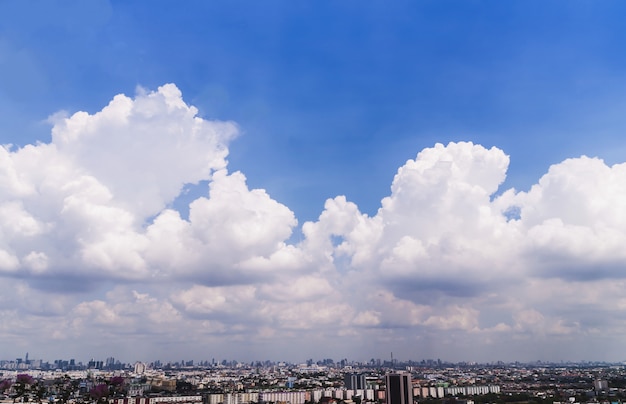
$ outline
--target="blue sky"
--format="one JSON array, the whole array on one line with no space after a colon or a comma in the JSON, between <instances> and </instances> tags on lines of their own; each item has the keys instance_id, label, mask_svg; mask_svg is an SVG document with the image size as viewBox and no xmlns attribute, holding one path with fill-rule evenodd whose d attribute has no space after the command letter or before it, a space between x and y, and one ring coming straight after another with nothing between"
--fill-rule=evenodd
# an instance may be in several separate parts
<instances>
[{"instance_id":1,"label":"blue sky","mask_svg":"<svg viewBox=\"0 0 626 404\"><path fill-rule=\"evenodd\" d=\"M541 300L524 303L521 290L516 301L490 301L500 286L515 279L540 290L619 287L623 260L616 246L622 237L620 171L610 166L625 161L626 30L622 24L626 5L616 1L410 1L388 2L188 1L2 1L0 11L0 141L14 145L8 155L24 188L5 188L4 204L21 210L42 235L29 251L15 234L18 224L4 231L5 279L25 294L44 293L57 309L43 313L25 303L2 303L5 317L28 312L2 331L7 357L36 340L27 336L31 325L46 315L76 325L80 316L97 306L111 311L110 321L139 326L135 317L115 310L141 296L191 328L200 317L208 326L206 340L234 357L243 349L224 336L263 336L259 351L244 354L254 359L282 352L271 343L297 337L307 327L289 322L301 316L309 326L322 325L305 309L336 287L363 287L363 296L332 302L347 314L335 352L323 353L330 331L307 343L311 352L296 344L289 357L338 354L371 357L379 341L397 341L397 352L415 358L449 354L451 359L540 359L550 351L556 359L578 359L580 346L609 346L596 322L572 317L572 304ZM190 224L189 203L209 216L197 221L207 235L232 222L248 233L274 225L277 233L245 241L234 236L223 261L198 264L150 255L157 219L173 208ZM112 129L103 122L71 130L75 112L99 113L117 94L125 94L145 114L143 99L160 99L161 120ZM465 220L478 205L498 212L521 211L521 219L498 224L509 243L495 256L470 242L477 238L494 245L477 224L477 234L467 233ZM98 209L120 209L123 225L65 219L68 203L94 185L84 175L98 183ZM432 177L428 186L418 178L393 176L423 149L433 150L414 161L418 171L421 163L439 161L475 173L463 158L489 166L474 177ZM183 133L193 125L164 107L178 98L208 123L211 141L159 142L154 138L173 136L165 128L176 127ZM275 315L258 324L242 315L238 324L234 312L218 310L220 300L244 313L248 299L282 312L284 303L302 302L288 320ZM458 205L434 191L434 183L457 190L480 185L491 203ZM493 340L471 358L437 343L444 331L450 342ZM157 344L171 344L177 357L205 342L144 334ZM236 196L251 218L266 218L256 224L240 219L217 195ZM67 182L52 182L68 195L46 195L42 172L57 170ZM268 289L290 288L290 283L316 293L266 300ZM410 327L382 317L393 307L404 307L416 315ZM95 253L104 243L131 235L138 244L131 254L112 247ZM513 278L482 272L483 265L506 268L510 257L522 264ZM86 339L89 332L59 335L51 349L71 354L70 341ZM589 297L588 318L614 319L620 316ZM93 351L133 357L133 346L115 348L84 344L83 353ZM178 243L207 254L217 247L211 237ZM466 265L451 256L449 242L477 255ZM35 157L22 150L42 148L53 143L62 157ZM352 281L357 274L365 282L383 279L380 294ZM582 238L556 240L555 222ZM393 228L394 221L412 223L418 210L428 212L413 228ZM181 283L173 287L166 268L176 260ZM406 271L388 267L406 247ZM473 289L452 280L460 276L482 280ZM626 351L601 353L598 359L625 359ZM591 243L581 228L598 238L597 251L579 246ZM620 336L625 325L616 320L604 328ZM413 337L430 347L428 352L412 351ZM522 341L515 352L506 352L507 337ZM96 133L90 141L72 143L77 133ZM39 175L24 160L41 158ZM393 198L387 213L378 210L385 197ZM66 285L96 284L89 293ZM382 254L365 263L358 258L372 251ZM570 344L549 337L548 325ZM44 208L44 196L64 202ZM605 188L574 190L572 184L600 186ZM159 349L145 350L142 359L158 355ZM416 264L420 250L431 260ZM93 320L92 329L113 325ZM215 181L208 172L228 172ZM16 190L37 189L37 197ZM329 197L341 207L324 206ZM358 225L362 213L372 222ZM429 301L417 295L427 287ZM210 304L200 296L219 296ZM231 122L226 130L214 120ZM286 254L292 260L273 262ZM210 199L206 187L216 186ZM358 334L362 345L349 339Z\"/></svg>"},{"instance_id":2,"label":"blue sky","mask_svg":"<svg viewBox=\"0 0 626 404\"><path fill-rule=\"evenodd\" d=\"M620 50L625 37L620 18L623 5L616 2L444 2L318 2L314 3L260 2L189 2L183 7L174 2L3 2L3 104L10 113L2 122L4 141L19 144L48 139L49 128L39 123L58 109L96 111L116 93L133 94L137 85L151 89L173 81L182 91L186 100L200 109L202 116L236 121L244 133L230 152L231 168L244 170L252 186L265 188L307 220L315 219L325 198L344 193L374 214L397 167L422 149L438 142L465 140L501 148L512 157L508 184L524 190L553 163L586 154L617 162L625 149L619 138L624 125L621 113L625 56Z\"/></svg>"}]
</instances>

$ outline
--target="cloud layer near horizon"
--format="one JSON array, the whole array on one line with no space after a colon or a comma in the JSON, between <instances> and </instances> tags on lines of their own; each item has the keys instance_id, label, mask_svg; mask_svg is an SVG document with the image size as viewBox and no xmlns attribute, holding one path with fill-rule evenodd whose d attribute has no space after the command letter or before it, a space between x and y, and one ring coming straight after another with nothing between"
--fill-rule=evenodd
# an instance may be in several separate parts
<instances>
[{"instance_id":1,"label":"cloud layer near horizon","mask_svg":"<svg viewBox=\"0 0 626 404\"><path fill-rule=\"evenodd\" d=\"M463 142L426 148L400 167L376 215L370 217L341 195L327 201L317 221L303 223L301 242L290 242L292 234L300 231L294 212L261 189L248 189L244 173L227 171L228 146L239 131L235 123L203 120L172 83L151 92L139 91L134 99L118 94L101 112L53 116L52 142L0 148L0 275L6 291L0 298L0 334L12 349L53 340L58 348L71 345L129 355L129 360L162 357L163 346L181 354L207 346L251 359L284 353L297 360L307 356L352 355L363 359L393 350L414 358L449 354L448 359L491 360L517 344L522 355L530 355L559 343L566 358L577 358L575 350L587 344L609 346L603 338L611 334L616 344L626 333L624 280L626 276L626 164L607 166L600 158L579 157L556 164L527 192L498 189L505 179L510 158L501 150ZM208 181L207 194L190 202L188 218L171 207L187 184ZM287 342L292 351L280 347Z\"/></svg>"}]
</instances>

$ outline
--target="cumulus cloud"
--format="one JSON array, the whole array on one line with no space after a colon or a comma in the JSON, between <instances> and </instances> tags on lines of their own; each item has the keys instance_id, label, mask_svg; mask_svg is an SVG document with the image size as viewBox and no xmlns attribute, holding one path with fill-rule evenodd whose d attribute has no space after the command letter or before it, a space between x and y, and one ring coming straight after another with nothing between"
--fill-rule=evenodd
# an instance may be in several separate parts
<instances>
[{"instance_id":1,"label":"cumulus cloud","mask_svg":"<svg viewBox=\"0 0 626 404\"><path fill-rule=\"evenodd\" d=\"M616 335L626 335L625 261L626 221L626 164L608 166L598 158L579 157L556 164L528 191L502 190L510 158L502 150L465 142L426 148L398 169L386 198L372 217L361 212L357 204L341 195L327 200L317 220L302 224L302 241L295 243L289 241L298 224L293 212L262 189L249 189L243 172L228 172L226 159L230 140L239 133L235 123L204 120L193 106L187 105L175 85L166 85L151 93L140 89L134 98L118 95L99 112L53 117L52 141L16 148L9 146L0 147L0 276L11 292L0 297L1 333L12 341L32 332L34 323L57 341L100 340L103 335L112 340L122 335L166 345L206 338L219 345L253 336L260 341L294 341L319 344L320 356L329 340L343 347L372 344L411 344L429 339L450 349L469 340L505 346L513 336L518 341L540 338L583 338L609 328ZM206 194L190 202L188 218L170 207L186 184L207 181Z\"/></svg>"},{"instance_id":2,"label":"cumulus cloud","mask_svg":"<svg viewBox=\"0 0 626 404\"><path fill-rule=\"evenodd\" d=\"M504 179L509 159L500 149L488 149L469 143L459 143L446 146L440 144L419 153L415 160L410 160L398 170L391 187L391 195L383 199L381 208L374 217L366 217L360 213L357 206L340 198L328 201L318 223L305 223L303 229L308 238L326 240L326 246L320 241L315 242L316 248L328 256L343 254L350 257L350 269L391 285L396 284L397 291L404 287L403 295L436 289L446 293L463 294L478 292L486 281L492 282L507 276L503 272L514 267L512 257L519 241L519 234L515 225L508 222L491 199ZM332 249L328 242L329 236L340 236L343 242Z\"/></svg>"},{"instance_id":3,"label":"cumulus cloud","mask_svg":"<svg viewBox=\"0 0 626 404\"><path fill-rule=\"evenodd\" d=\"M8 146L0 150L1 177L0 186L0 271L30 277L72 276L86 279L124 279L132 281L149 280L155 277L194 276L212 281L239 282L236 267L245 268L250 260L280 258L280 252L289 248L283 243L297 223L291 210L270 198L263 190L248 190L242 173L228 174L225 169L228 143L237 133L237 125L229 122L207 121L197 116L197 110L183 101L180 91L169 83L155 92L140 91L134 99L121 95L116 96L103 110L93 114L78 112L68 117L55 116L51 143L31 145L15 150ZM184 185L210 180L209 195L191 202L189 220L182 219L178 213L167 208L180 193Z\"/></svg>"},{"instance_id":4,"label":"cumulus cloud","mask_svg":"<svg viewBox=\"0 0 626 404\"><path fill-rule=\"evenodd\" d=\"M623 278L625 260L623 247L626 230L622 218L625 179L624 165L606 166L602 160L583 157L555 164L528 193L512 189L497 193L505 177L509 159L501 150L462 142L426 149L399 169L392 184L390 196L384 198L376 215L369 217L360 213L357 206L341 197L328 201L318 221L302 226L307 239L305 247L314 248L330 262L345 266L345 260L337 257L348 257L347 274L362 281L344 280L354 287L361 285L361 290L383 288L386 293L372 293L368 299L356 299L362 308L354 318L353 325L385 328L401 326L486 333L531 334L537 336L583 334L591 331L582 324L591 324L590 318L581 318L585 310L567 309L584 306L575 297L589 296L589 290L601 290L607 282L587 283L606 278ZM561 300L554 295L553 284L545 278L560 278L569 298ZM613 316L613 309L595 307L595 317ZM595 305L603 298L595 295L587 299ZM497 318L489 319L494 307L499 307ZM542 300L527 299L538 294L544 295ZM518 211L518 217L510 217L510 211Z\"/></svg>"},{"instance_id":5,"label":"cumulus cloud","mask_svg":"<svg viewBox=\"0 0 626 404\"><path fill-rule=\"evenodd\" d=\"M526 255L538 275L561 277L582 280L601 278L622 278L626 275L623 265L626 260L626 253L623 248L626 238L626 217L623 207L626 202L626 164L619 164L609 167L601 159L584 157L576 159L569 159L559 164L553 165L549 170L529 192L522 192L506 198L522 208L519 223L526 235Z\"/></svg>"},{"instance_id":6,"label":"cumulus cloud","mask_svg":"<svg viewBox=\"0 0 626 404\"><path fill-rule=\"evenodd\" d=\"M113 200L142 220L159 212L179 194L184 184L193 183L210 178L211 171L226 167L227 144L237 133L236 124L229 122L207 121L197 116L197 109L186 104L182 99L182 94L175 85L163 85L157 92L146 93L142 90L134 100L123 95L118 95L101 111L92 115L85 112L78 112L66 119L57 119L52 130L52 143L63 158L86 174L94 177L112 194Z\"/></svg>"}]
</instances>

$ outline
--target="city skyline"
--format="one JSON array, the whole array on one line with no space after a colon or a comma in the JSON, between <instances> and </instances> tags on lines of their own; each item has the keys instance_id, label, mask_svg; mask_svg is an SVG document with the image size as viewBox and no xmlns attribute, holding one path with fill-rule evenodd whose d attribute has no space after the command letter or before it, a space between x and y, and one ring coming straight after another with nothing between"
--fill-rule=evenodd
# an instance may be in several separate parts
<instances>
[{"instance_id":1,"label":"city skyline","mask_svg":"<svg viewBox=\"0 0 626 404\"><path fill-rule=\"evenodd\" d=\"M267 362L240 366L236 363L230 363L225 366L171 366L158 363L147 365L141 363L103 368L91 363L89 367L67 368L55 360L55 367L45 366L32 372L0 361L4 377L1 381L0 399L7 401L39 401L47 396L51 402L111 402L120 404L165 403L210 404L287 403L298 404L343 402L348 403L410 403L436 400L486 403L491 402L544 403L561 402L580 403L597 403L609 400L618 402L626 397L624 378L626 367L607 364L588 365L526 366L522 364L486 366L469 364L458 366L442 364L438 361L421 366L410 366L400 370L388 367L361 366L356 368L345 365L342 359L342 366L319 367ZM107 358L108 365L114 358Z\"/></svg>"},{"instance_id":2,"label":"city skyline","mask_svg":"<svg viewBox=\"0 0 626 404\"><path fill-rule=\"evenodd\" d=\"M470 368L479 367L552 367L556 368L571 367L581 368L587 367L594 368L611 366L621 370L626 364L626 360L614 361L545 361L539 360L523 362L519 361L504 362L499 360L487 362L463 361L443 361L439 358L407 358L399 359L371 358L367 360L344 358L311 358L293 361L276 358L259 358L247 361L234 358L225 358L221 357L203 358L193 357L174 360L163 360L159 358L140 360L110 356L103 358L96 357L78 358L74 357L62 358L55 355L53 360L49 358L0 358L0 369L20 371L37 370L84 370L93 369L109 371L136 369L159 369L172 367L180 369L187 368L209 368L214 367L239 368L269 367L273 368L286 366L301 368L308 372L314 369L337 369L346 372L343 379L347 389L360 390L364 383L365 374L358 369L386 369L391 373L404 373L421 368L426 369L464 367Z\"/></svg>"},{"instance_id":3,"label":"city skyline","mask_svg":"<svg viewBox=\"0 0 626 404\"><path fill-rule=\"evenodd\" d=\"M237 360L331 358L438 358L449 362L614 361L626 360L626 145L624 23L624 2L509 1L324 2L186 2L5 0L0 3L0 168L0 357L28 351L41 357L117 357L143 361L218 356Z\"/></svg>"}]
</instances>

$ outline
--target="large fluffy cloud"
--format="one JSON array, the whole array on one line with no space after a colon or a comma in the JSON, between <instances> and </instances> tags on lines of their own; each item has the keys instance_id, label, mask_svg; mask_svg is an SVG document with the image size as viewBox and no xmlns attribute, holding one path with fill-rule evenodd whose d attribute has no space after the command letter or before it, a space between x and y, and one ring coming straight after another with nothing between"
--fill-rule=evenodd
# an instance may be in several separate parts
<instances>
[{"instance_id":1,"label":"large fluffy cloud","mask_svg":"<svg viewBox=\"0 0 626 404\"><path fill-rule=\"evenodd\" d=\"M237 125L227 122L207 121L197 116L197 109L185 104L178 89L173 85L165 85L156 92L141 92L133 99L118 94L102 111L92 115L80 111L67 118L55 117L51 143L31 145L15 150L8 146L0 150L2 169L0 208L0 271L17 276L40 277L58 277L73 276L86 279L108 279L149 280L154 277L201 274L237 278L231 269L256 257L268 257L285 247L282 241L289 237L296 222L291 210L271 199L263 190L248 190L242 173L229 174L225 171L228 141L237 134ZM192 202L188 221L167 208L187 184L210 179L210 190L207 196Z\"/></svg>"},{"instance_id":2,"label":"large fluffy cloud","mask_svg":"<svg viewBox=\"0 0 626 404\"><path fill-rule=\"evenodd\" d=\"M453 294L472 294L486 284L511 275L502 273L511 270L520 236L517 227L509 222L492 200L493 195L504 180L509 159L500 149L488 149L467 142L444 146L440 144L419 153L415 160L410 160L398 170L391 187L391 195L383 199L381 208L374 217L366 217L359 212L357 206L340 197L328 202L319 222L304 224L305 233L312 240L328 240L333 236L341 238L341 242L331 254L348 256L350 261L349 269L371 276L370 281L378 280L405 289L405 293L421 293L434 289ZM325 250L319 241L315 245L328 255L328 241Z\"/></svg>"},{"instance_id":3,"label":"large fluffy cloud","mask_svg":"<svg viewBox=\"0 0 626 404\"><path fill-rule=\"evenodd\" d=\"M576 159L569 159L552 167L529 192L513 195L510 202L521 207L520 225L526 234L526 256L539 275L561 277L573 279L622 278L626 277L624 266L626 259L626 251L623 247L626 242L626 214L623 208L626 204L626 164L619 164L609 167L601 159L584 157Z\"/></svg>"},{"instance_id":4,"label":"large fluffy cloud","mask_svg":"<svg viewBox=\"0 0 626 404\"><path fill-rule=\"evenodd\" d=\"M118 336L143 345L145 355L158 346L197 348L207 341L222 347L253 338L258 349L267 349L273 341L311 351L313 345L320 357L331 343L339 349L373 349L377 346L403 346L408 354L416 341L434 351L447 352L474 342L486 347L471 352L502 352L512 338L523 350L554 338L582 346L607 330L620 337L626 334L625 252L626 230L626 164L608 166L598 158L577 157L554 165L529 191L502 190L510 158L501 150L463 142L425 148L399 169L375 216L363 215L356 203L340 196L327 200L317 221L302 224L302 242L288 242L298 223L292 211L261 189L249 189L243 172L228 173L226 160L229 142L238 133L236 124L204 120L172 84L151 92L140 91L133 99L119 94L102 111L53 117L52 141L16 148L8 145L0 149L0 277L7 292L0 296L1 334L15 346L47 336L60 347L69 341L109 350ZM190 202L188 218L170 207L186 184L208 182L206 194Z\"/></svg>"},{"instance_id":5,"label":"large fluffy cloud","mask_svg":"<svg viewBox=\"0 0 626 404\"><path fill-rule=\"evenodd\" d=\"M134 100L119 94L101 111L93 115L81 111L66 119L57 119L52 130L52 143L62 158L86 175L95 177L111 194L114 201L137 216L141 220L160 211L179 194L184 184L193 183L210 178L211 171L226 167L227 144L237 133L236 124L229 122L207 121L197 116L196 108L186 105L179 90L173 84L161 86L157 92L147 93L141 91Z\"/></svg>"},{"instance_id":6,"label":"large fluffy cloud","mask_svg":"<svg viewBox=\"0 0 626 404\"><path fill-rule=\"evenodd\" d=\"M626 294L615 287L615 279L624 279L626 260L623 247L626 230L623 218L626 177L623 163L610 167L601 160L582 157L555 164L528 193L511 189L497 194L499 185L504 181L509 159L501 150L468 143L451 143L424 150L399 169L392 184L390 196L384 198L376 215L369 217L360 213L357 206L341 197L328 201L318 222L304 224L303 229L307 239L303 247L315 249L348 275L342 280L352 288L370 292L354 299L361 309L352 322L356 326L386 328L413 326L417 332L455 329L471 334L492 335L489 339L501 339L503 335L525 337L584 336L598 329L598 325L623 331L625 323L615 306L602 304L602 290L612 290L619 302Z\"/></svg>"}]
</instances>

